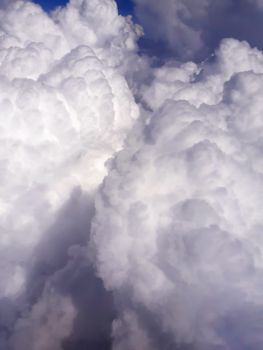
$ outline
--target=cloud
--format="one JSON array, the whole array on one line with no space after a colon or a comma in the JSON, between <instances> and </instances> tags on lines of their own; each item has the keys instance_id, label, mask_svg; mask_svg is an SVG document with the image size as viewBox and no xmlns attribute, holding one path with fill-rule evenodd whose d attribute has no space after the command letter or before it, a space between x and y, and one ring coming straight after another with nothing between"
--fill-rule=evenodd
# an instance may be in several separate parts
<instances>
[{"instance_id":1,"label":"cloud","mask_svg":"<svg viewBox=\"0 0 263 350\"><path fill-rule=\"evenodd\" d=\"M262 240L261 233L263 224L261 211L262 191L262 127L263 54L244 42L229 39L223 41L213 61L199 66L190 63L175 67L168 65L155 69L153 83L142 87L142 96L149 108L145 112L145 124L141 123L130 136L125 147L109 165L109 172L96 200L96 217L93 223L93 245L97 251L96 257L98 270L107 288L117 295L119 315L113 326L115 339L113 349L176 349L240 349L259 349L262 343Z\"/></svg>"},{"instance_id":2,"label":"cloud","mask_svg":"<svg viewBox=\"0 0 263 350\"><path fill-rule=\"evenodd\" d=\"M43 235L35 250L34 257L27 269L27 277L26 290L15 309L16 317L7 323L7 317L3 317L3 323L11 330L8 342L11 349L58 349L69 350L86 347L94 348L109 349L110 345L111 324L115 316L115 308L111 294L104 289L102 282L96 275L90 260L86 253L91 220L94 214L93 197L77 188L72 194L69 200L58 213L55 223ZM0 305L1 315L6 310Z\"/></svg>"},{"instance_id":3,"label":"cloud","mask_svg":"<svg viewBox=\"0 0 263 350\"><path fill-rule=\"evenodd\" d=\"M262 30L262 2L255 0L239 0L235 1L231 0L189 0L185 1L177 0L152 1L144 0L133 0L136 6L135 11L139 21L143 25L145 32L145 39L141 46L148 52L164 59L171 56L184 61L191 59L202 60L208 57L218 45L222 38L230 37L242 40L247 40L252 46L256 46L262 49L263 45L262 39L260 34Z\"/></svg>"},{"instance_id":4,"label":"cloud","mask_svg":"<svg viewBox=\"0 0 263 350\"><path fill-rule=\"evenodd\" d=\"M51 15L44 13L39 6L27 1L14 1L0 11L0 117L0 182L0 264L1 270L0 307L4 315L1 320L0 349L16 349L49 350L62 348L62 340L74 336L76 322L84 323L85 318L81 309L84 305L94 309L90 298L78 297L72 286L62 289L62 284L76 273L85 260L81 248L76 249L74 259L67 254L72 245L82 246L88 243L81 238L85 234L89 238L90 207L83 200L75 213L73 208L65 215L59 216L59 212L71 199L72 192L79 188L91 197L91 203L95 191L107 173L104 163L117 151L121 149L127 133L138 116L138 109L124 76L126 68L120 63L126 56L127 62L134 57L137 49L135 41L139 33L131 21L118 15L115 1L85 1L73 0L64 8L59 9ZM109 296L103 294L103 288L89 262L81 276L90 282L90 286L83 281L83 291L100 291L101 303L107 310L107 301L111 303ZM104 331L111 326L106 315ZM64 278L55 277L65 269ZM98 329L103 323L98 316ZM83 228L78 228L80 217Z\"/></svg>"},{"instance_id":5,"label":"cloud","mask_svg":"<svg viewBox=\"0 0 263 350\"><path fill-rule=\"evenodd\" d=\"M262 132L263 54L254 45L261 47L262 6L260 1L246 0L237 2L201 0L150 2L143 0L135 0L137 15L144 27L146 35L140 52L137 43L143 30L130 19L118 15L116 3L112 0L75 0L49 14L30 1L17 0L3 4L0 11L0 182L0 268L0 350L67 350L96 349L131 350L135 349L258 350L262 343L262 212ZM249 42L221 38L231 36ZM193 61L179 64L177 59Z\"/></svg>"},{"instance_id":6,"label":"cloud","mask_svg":"<svg viewBox=\"0 0 263 350\"><path fill-rule=\"evenodd\" d=\"M35 304L28 319L21 319L16 325L15 333L16 333L13 343L14 349L26 349L30 348L38 350L52 349L53 350L62 349L61 345L61 340L67 336L69 336L72 330L72 324L75 317L75 311L74 307L69 299L61 297L60 295L56 295L52 290L47 295L43 295L39 302Z\"/></svg>"}]
</instances>

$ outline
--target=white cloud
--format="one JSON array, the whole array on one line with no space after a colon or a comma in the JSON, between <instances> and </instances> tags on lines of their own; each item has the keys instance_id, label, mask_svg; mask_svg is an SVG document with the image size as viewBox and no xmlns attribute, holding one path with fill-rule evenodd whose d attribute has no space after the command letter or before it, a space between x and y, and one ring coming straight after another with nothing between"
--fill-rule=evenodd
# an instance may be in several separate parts
<instances>
[{"instance_id":1,"label":"white cloud","mask_svg":"<svg viewBox=\"0 0 263 350\"><path fill-rule=\"evenodd\" d=\"M180 69L167 66L155 69L153 84L142 89L142 94L153 111L142 130L136 130L136 137L131 135L126 147L109 166L110 170L98 197L96 207L96 218L93 224L93 243L97 249L97 266L107 288L114 291L121 301L119 306L121 315L116 327L115 349L130 349L138 346L130 345L142 341L144 349L161 348L174 349L177 343L195 349L258 349L262 343L262 278L263 270L261 230L263 226L261 204L263 196L262 124L263 58L262 53L239 41L225 40L218 51L215 60L200 67L193 64L184 64Z\"/></svg>"},{"instance_id":2,"label":"white cloud","mask_svg":"<svg viewBox=\"0 0 263 350\"><path fill-rule=\"evenodd\" d=\"M37 260L34 251L52 224L56 221L58 211L68 200L73 189L78 187L93 194L107 172L104 162L121 148L127 132L131 127L138 116L138 109L122 72L126 68L119 62L127 56L127 62L136 50L137 30L130 21L118 16L115 2L111 0L101 2L96 0L86 1L72 0L67 7L59 9L51 16L44 13L39 6L27 1L15 1L0 12L0 162L0 265L1 273L0 298L10 298L14 300L20 297L27 287L27 279L32 260ZM26 349L57 349L61 339L70 333L72 321L72 307L69 306L69 322L66 314L67 331L53 336L57 339L50 345L41 347L40 337L46 337L52 327L58 327L57 315L51 315L47 326L39 327L37 318L49 317L46 307L49 302L40 299L26 318L31 336ZM34 338L38 338L39 344L35 344ZM66 305L61 299L62 309ZM64 328L64 320L60 326Z\"/></svg>"},{"instance_id":3,"label":"white cloud","mask_svg":"<svg viewBox=\"0 0 263 350\"><path fill-rule=\"evenodd\" d=\"M0 17L0 274L0 348L7 350L42 350L75 349L83 340L88 348L110 345L109 330L112 322L113 350L175 349L176 345L199 350L258 350L262 343L262 215L261 211L263 182L262 133L263 54L246 43L231 39L223 40L217 52L201 64L190 62L179 65L174 56L184 59L206 56L226 33L233 33L233 27L239 28L237 37L252 39L251 44L260 44L262 39L255 29L261 28L260 1L250 0L239 2L200 0L150 2L146 0L136 0L137 12L145 26L146 35L160 43L155 52L163 48L173 55L162 67L150 68L150 58L138 55L137 40L143 31L130 20L118 15L114 0L71 0L69 4L48 15L32 2L19 0L1 4ZM90 248L86 247L94 213L93 200L97 190L96 211ZM115 304L94 273L93 263L108 290L114 293ZM253 26L248 29L246 11L254 16ZM237 22L233 21L235 8L238 15ZM130 89L141 104L137 105Z\"/></svg>"}]
</instances>

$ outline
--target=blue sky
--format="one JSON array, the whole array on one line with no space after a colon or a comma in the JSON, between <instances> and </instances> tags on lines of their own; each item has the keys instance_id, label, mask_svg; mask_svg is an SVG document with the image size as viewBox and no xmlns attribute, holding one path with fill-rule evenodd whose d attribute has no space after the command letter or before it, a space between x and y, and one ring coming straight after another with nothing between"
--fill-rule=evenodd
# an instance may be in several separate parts
<instances>
[{"instance_id":1,"label":"blue sky","mask_svg":"<svg viewBox=\"0 0 263 350\"><path fill-rule=\"evenodd\" d=\"M133 5L132 1L128 0L117 0L117 3L121 14L125 15L130 14L132 14L134 5Z\"/></svg>"},{"instance_id":2,"label":"blue sky","mask_svg":"<svg viewBox=\"0 0 263 350\"><path fill-rule=\"evenodd\" d=\"M34 2L38 3L47 11L49 11L53 9L57 6L62 5L64 5L69 1L65 0L34 0ZM117 0L118 5L120 12L120 13L124 15L131 14L133 9L133 5L132 1L128 0Z\"/></svg>"},{"instance_id":3,"label":"blue sky","mask_svg":"<svg viewBox=\"0 0 263 350\"><path fill-rule=\"evenodd\" d=\"M67 3L69 1L63 0L32 0L37 3L38 3L47 11L54 9L56 6L63 5Z\"/></svg>"}]
</instances>

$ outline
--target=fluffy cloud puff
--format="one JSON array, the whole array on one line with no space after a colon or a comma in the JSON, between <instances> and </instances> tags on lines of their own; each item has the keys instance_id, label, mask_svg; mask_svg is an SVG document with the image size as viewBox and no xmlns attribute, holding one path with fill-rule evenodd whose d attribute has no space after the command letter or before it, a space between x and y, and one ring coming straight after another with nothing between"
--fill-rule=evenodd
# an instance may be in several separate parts
<instances>
[{"instance_id":1,"label":"fluffy cloud puff","mask_svg":"<svg viewBox=\"0 0 263 350\"><path fill-rule=\"evenodd\" d=\"M1 275L0 298L16 299L21 296L26 287L26 281L29 267L34 255L34 251L51 225L55 222L58 210L69 200L71 191L77 186L92 194L108 171L104 166L105 161L121 148L127 131L139 114L127 84L121 73L120 59L132 56L136 49L137 30L128 19L118 16L117 7L114 1L86 1L72 0L65 8L59 9L51 16L44 13L40 7L30 2L14 1L0 11L0 141L1 145L0 156L0 259ZM71 301L64 297L59 302L57 296L43 294L43 298L32 308L32 312L17 326L19 330L28 324L29 334L28 340L37 338L41 345L35 345L35 339L23 346L28 349L58 349L61 338L69 334L75 313ZM37 318L44 318L53 304L58 304L58 309L49 315L45 326L38 327ZM47 336L53 324L60 323L62 328L53 336ZM20 339L13 348L22 348ZM59 304L63 310L67 315L61 317Z\"/></svg>"},{"instance_id":2,"label":"fluffy cloud puff","mask_svg":"<svg viewBox=\"0 0 263 350\"><path fill-rule=\"evenodd\" d=\"M166 66L156 69L153 84L141 90L147 107L144 126L138 126L128 140L125 148L109 165L110 171L97 198L96 207L96 218L93 223L93 247L97 249L96 258L98 270L107 288L114 291L117 299L120 313L113 325L114 349L178 349L222 350L259 349L262 343L262 314L263 310L262 293L263 262L262 257L262 195L263 182L262 131L263 54L257 50L250 48L248 44L226 39L221 45L213 62L200 66L191 63L178 67Z\"/></svg>"}]
</instances>

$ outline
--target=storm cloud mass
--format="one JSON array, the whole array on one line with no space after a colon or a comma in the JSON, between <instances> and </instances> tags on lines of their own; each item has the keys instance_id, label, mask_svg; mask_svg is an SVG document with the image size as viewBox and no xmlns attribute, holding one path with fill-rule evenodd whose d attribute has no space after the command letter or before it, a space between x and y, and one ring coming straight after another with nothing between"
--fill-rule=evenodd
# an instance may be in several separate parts
<instances>
[{"instance_id":1,"label":"storm cloud mass","mask_svg":"<svg viewBox=\"0 0 263 350\"><path fill-rule=\"evenodd\" d=\"M135 20L118 14L117 5L114 0L73 0L49 14L30 1L1 1L0 18L0 271L0 350L259 350L263 343L263 212L263 159L262 154L263 136L263 44L262 39L263 7L261 1L173 0L161 1L135 0Z\"/></svg>"}]
</instances>

